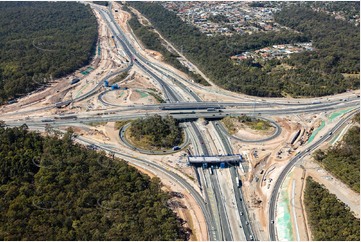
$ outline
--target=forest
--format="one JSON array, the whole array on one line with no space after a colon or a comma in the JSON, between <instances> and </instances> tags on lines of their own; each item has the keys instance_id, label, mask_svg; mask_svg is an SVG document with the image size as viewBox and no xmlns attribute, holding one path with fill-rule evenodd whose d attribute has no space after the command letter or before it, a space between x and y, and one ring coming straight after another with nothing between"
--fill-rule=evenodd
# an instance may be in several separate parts
<instances>
[{"instance_id":1,"label":"forest","mask_svg":"<svg viewBox=\"0 0 361 242\"><path fill-rule=\"evenodd\" d=\"M313 42L313 46L319 51L309 53L305 52L296 55L287 62L292 66L303 65L307 65L303 68L316 72L329 74L344 73L359 73L360 69L359 67L360 63L359 57L360 53L359 49L360 45L359 41L360 35L359 29L353 25L341 20L337 20L333 17L323 13L317 13L310 9L304 7L292 6L284 9L275 15L275 20L281 24L302 32Z\"/></svg>"},{"instance_id":2,"label":"forest","mask_svg":"<svg viewBox=\"0 0 361 242\"><path fill-rule=\"evenodd\" d=\"M45 85L45 84L53 79L61 77L70 73L89 63L94 53L98 35L97 30L97 21L90 7L80 3L72 2L0 2L0 104L4 104L7 100L19 97Z\"/></svg>"},{"instance_id":3,"label":"forest","mask_svg":"<svg viewBox=\"0 0 361 242\"><path fill-rule=\"evenodd\" d=\"M157 51L161 53L165 62L180 70L185 73L192 78L194 82L199 83L206 86L210 84L206 81L199 75L193 72L192 72L178 61L179 56L175 53L171 52L163 45L162 46L162 41L157 33L155 33L151 27L141 25L136 15L125 5L123 5L123 10L128 12L131 14L131 18L128 22L134 33L137 37L142 43L145 47L145 48Z\"/></svg>"},{"instance_id":4,"label":"forest","mask_svg":"<svg viewBox=\"0 0 361 242\"><path fill-rule=\"evenodd\" d=\"M309 1L303 3L306 4L313 8L326 10L327 11L331 13L335 12L337 13L341 13L344 18L349 21L355 20L355 16L360 15L360 2L358 1L329 1L325 2L317 1Z\"/></svg>"},{"instance_id":5,"label":"forest","mask_svg":"<svg viewBox=\"0 0 361 242\"><path fill-rule=\"evenodd\" d=\"M135 140L145 140L152 146L160 148L171 148L178 145L182 142L182 133L181 129L178 124L178 121L171 116L162 117L159 115L155 115L144 118L140 118L132 122L130 129L131 135Z\"/></svg>"},{"instance_id":6,"label":"forest","mask_svg":"<svg viewBox=\"0 0 361 242\"><path fill-rule=\"evenodd\" d=\"M338 199L335 195L330 193L325 187L314 181L311 177L307 177L307 179L304 194L304 202L308 220L312 234L312 241L360 241L360 220L356 218L350 210L348 206Z\"/></svg>"},{"instance_id":7,"label":"forest","mask_svg":"<svg viewBox=\"0 0 361 242\"><path fill-rule=\"evenodd\" d=\"M314 153L313 157L326 169L346 184L353 190L359 193L360 191L360 126L355 126L350 128L343 138L342 142L336 146L331 148L326 151L318 150ZM359 114L355 117L354 122L359 122Z\"/></svg>"},{"instance_id":8,"label":"forest","mask_svg":"<svg viewBox=\"0 0 361 242\"><path fill-rule=\"evenodd\" d=\"M74 133L70 130L61 137L48 128L49 135L42 136L38 133L28 131L27 125L16 128L0 128L0 229L0 240L40 240L44 241L53 240L114 240L118 241L179 240L187 240L191 231L182 227L183 222L166 204L172 195L161 190L162 186L158 178L152 178L139 172L122 160L107 157L104 152L97 152L73 143Z\"/></svg>"},{"instance_id":9,"label":"forest","mask_svg":"<svg viewBox=\"0 0 361 242\"><path fill-rule=\"evenodd\" d=\"M138 10L148 18L159 32L179 49L182 47L184 55L200 68L207 76L217 84L226 89L251 95L272 97L290 95L294 97L307 96L323 96L343 92L349 89L359 88L359 77L344 77L342 73L359 73L359 29L355 26L342 20L338 20L322 12L315 12L306 6L288 7L283 9L275 15L276 20L282 24L299 31L283 30L279 32L257 33L250 35L234 35L230 37L216 35L212 37L208 37L200 32L196 27L184 23L174 12L168 11L156 2L126 2ZM317 50L312 52L296 54L285 60L271 60L264 64L257 63L252 60L244 61L236 64L230 60L230 56L276 44L285 44L312 41ZM286 64L291 68L286 68Z\"/></svg>"}]
</instances>

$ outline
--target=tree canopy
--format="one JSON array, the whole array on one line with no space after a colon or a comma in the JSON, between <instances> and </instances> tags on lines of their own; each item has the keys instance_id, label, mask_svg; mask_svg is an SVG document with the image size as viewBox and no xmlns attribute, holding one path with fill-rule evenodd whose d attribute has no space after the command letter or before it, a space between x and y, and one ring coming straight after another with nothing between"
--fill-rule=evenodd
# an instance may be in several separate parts
<instances>
[{"instance_id":1,"label":"tree canopy","mask_svg":"<svg viewBox=\"0 0 361 242\"><path fill-rule=\"evenodd\" d=\"M178 59L180 56L174 52L169 51L163 44L161 39L158 34L154 31L152 27L148 26L143 26L139 21L136 15L125 5L123 5L123 10L129 12L132 17L129 21L129 24L137 38L141 41L146 48L160 52L163 56L163 60L171 65L176 68L188 74L192 78L194 82L199 83L203 85L208 85L210 84L206 81L199 75L193 72L189 71L190 70L180 63Z\"/></svg>"},{"instance_id":2,"label":"tree canopy","mask_svg":"<svg viewBox=\"0 0 361 242\"><path fill-rule=\"evenodd\" d=\"M160 148L171 148L180 144L182 140L182 133L177 121L171 116L164 117L164 118L159 115L150 116L145 118L141 118L136 120L132 122L130 129L131 132L131 136L137 140L145 139L149 142L151 146L154 146Z\"/></svg>"},{"instance_id":3,"label":"tree canopy","mask_svg":"<svg viewBox=\"0 0 361 242\"><path fill-rule=\"evenodd\" d=\"M313 236L312 240L319 241L360 241L360 220L355 217L348 206L339 200L337 198L334 194L330 194L328 190L323 186L314 181L311 177L307 177L306 187L304 193L304 202L308 220Z\"/></svg>"},{"instance_id":4,"label":"tree canopy","mask_svg":"<svg viewBox=\"0 0 361 242\"><path fill-rule=\"evenodd\" d=\"M73 132L66 133L62 138L50 137L42 137L37 133L28 131L26 126L18 128L0 128L0 240L138 240L187 240L189 233L182 226L182 222L167 205L170 195L161 190L161 184L158 178L150 178L146 175L142 174L122 160L108 158L103 152L98 153L73 144Z\"/></svg>"},{"instance_id":5,"label":"tree canopy","mask_svg":"<svg viewBox=\"0 0 361 242\"><path fill-rule=\"evenodd\" d=\"M343 139L336 147L331 148L325 152L321 150L317 150L314 155L314 157L323 167L345 183L352 189L357 192L360 192L360 126L354 126L348 130ZM359 114L354 121L357 122L357 117L359 122Z\"/></svg>"},{"instance_id":6,"label":"tree canopy","mask_svg":"<svg viewBox=\"0 0 361 242\"><path fill-rule=\"evenodd\" d=\"M4 103L5 101L25 94L43 85L53 78L61 77L74 71L83 66L88 64L92 56L95 52L95 47L97 40L97 22L90 7L80 3L72 2L0 2L0 104Z\"/></svg>"},{"instance_id":7,"label":"tree canopy","mask_svg":"<svg viewBox=\"0 0 361 242\"><path fill-rule=\"evenodd\" d=\"M159 32L179 49L183 49L183 54L193 62L213 81L218 85L229 90L257 96L281 96L289 94L295 97L302 96L317 96L330 95L359 87L359 78L343 77L342 72L359 73L359 29L353 25L320 12L316 12L305 6L301 6L285 8L275 15L276 20L282 24L299 31L290 29L277 32L261 33L255 33L251 35L216 36L208 37L196 28L182 21L174 12L168 11L159 4L152 2L127 2L147 17ZM247 51L251 51L276 44L287 44L312 41L317 50L298 54L293 54L290 59L280 60L271 60L264 63L256 63L252 60L240 62L236 64L230 60L231 56ZM286 63L291 68L285 68Z\"/></svg>"}]
</instances>

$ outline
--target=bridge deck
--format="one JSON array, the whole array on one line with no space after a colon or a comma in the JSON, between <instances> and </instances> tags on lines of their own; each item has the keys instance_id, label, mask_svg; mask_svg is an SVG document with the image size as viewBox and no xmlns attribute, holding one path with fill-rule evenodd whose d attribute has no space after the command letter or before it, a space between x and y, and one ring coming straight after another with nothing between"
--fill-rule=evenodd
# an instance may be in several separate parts
<instances>
[{"instance_id":1,"label":"bridge deck","mask_svg":"<svg viewBox=\"0 0 361 242\"><path fill-rule=\"evenodd\" d=\"M221 156L188 156L188 163L192 164L211 163L237 163L242 161L243 160L241 155L223 155Z\"/></svg>"}]
</instances>

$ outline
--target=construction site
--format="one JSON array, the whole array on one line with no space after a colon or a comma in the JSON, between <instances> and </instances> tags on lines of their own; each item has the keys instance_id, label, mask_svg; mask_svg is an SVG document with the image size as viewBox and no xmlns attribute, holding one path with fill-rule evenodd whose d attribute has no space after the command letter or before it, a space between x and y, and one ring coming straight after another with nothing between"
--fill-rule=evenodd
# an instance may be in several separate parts
<instances>
[{"instance_id":1,"label":"construction site","mask_svg":"<svg viewBox=\"0 0 361 242\"><path fill-rule=\"evenodd\" d=\"M330 128L334 126L354 108L341 108L337 111L333 110L320 111L312 113L306 112L261 115L268 110L261 105L267 102L297 102L292 99L261 99L226 91L214 85L205 86L189 81L190 77L164 62L160 53L145 48L135 37L127 23L131 14L122 10L121 4L113 2L110 9L101 5L93 10L98 22L99 37L96 54L90 64L70 75L50 82L43 90L32 93L14 103L0 107L0 114L4 120L8 118L19 122L31 119L55 126L54 121L70 122L65 125L59 124L57 128L64 131L71 127L78 136L128 156L132 159L140 159L149 160L167 170L171 171L184 179L198 192L204 196L206 188L201 181L209 182L207 174L189 163L190 154L197 156L200 152L200 147L205 146L210 154L223 156L236 154L243 158L235 165L236 174L240 182L240 187L248 212L249 221L257 240L269 240L269 223L277 223L278 240L312 240L303 206L303 198L304 178L309 175L326 187L351 208L359 218L359 194L352 191L313 161L312 154L308 150L309 145L330 134ZM190 115L205 113L236 117L244 115L262 119L265 115L270 122L268 129L262 130L234 121L234 132L230 133L222 123L223 116L218 119L196 118L194 122L204 142L196 142L198 134L184 131L191 141L179 150L163 154L149 154L141 153L124 143L121 139L116 122L133 120L144 114L152 115L161 113L168 114L188 115L181 124L183 131L190 127ZM236 103L220 111L206 110L166 112L155 106L167 101L162 84L139 66L133 64L135 57L127 55L126 51L115 37L105 18L101 16L99 9L112 12L117 24L133 43L137 52L154 65L158 65L184 79L182 83L187 89L183 89L170 79L165 81L182 96L186 97L184 102L191 102L192 97L187 91L195 93L204 102ZM210 240L206 218L199 204L189 190L174 179L148 165L131 164L144 173L159 177L163 185L163 189L174 194L167 204L186 222L185 226L192 230L191 240ZM234 193L232 172L219 166L214 166L222 197L227 198L225 210L231 223L230 228L232 232L237 230L243 215L236 215L236 201L232 197ZM292 157L296 156L301 152L309 153L295 165L283 183L277 204L277 221L268 221L269 203L275 182ZM337 137L319 147L325 149L336 144L351 126L350 121L337 132ZM341 94L336 97L324 97L322 101L343 99L351 94ZM223 148L225 140L231 145L231 152ZM276 104L275 110L281 110L284 104ZM135 109L143 105L150 109ZM161 78L166 79L166 75L157 74ZM239 235L238 239L251 239ZM141 13L134 11L139 18ZM239 112L243 107L245 114ZM206 163L203 157L201 163ZM243 102L247 104L237 104Z\"/></svg>"}]
</instances>

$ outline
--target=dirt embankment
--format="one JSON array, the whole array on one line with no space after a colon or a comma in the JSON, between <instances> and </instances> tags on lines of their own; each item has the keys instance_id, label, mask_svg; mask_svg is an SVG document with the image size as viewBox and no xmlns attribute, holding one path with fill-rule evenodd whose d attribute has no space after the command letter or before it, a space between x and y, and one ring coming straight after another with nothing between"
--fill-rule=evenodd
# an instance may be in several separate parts
<instances>
[{"instance_id":1,"label":"dirt embankment","mask_svg":"<svg viewBox=\"0 0 361 242\"><path fill-rule=\"evenodd\" d=\"M243 116L245 117L227 117L222 120L223 123L227 129L229 133L239 138L246 140L255 140L265 138L271 135L275 132L275 127L271 126L271 125L268 121L260 119L252 119L254 118Z\"/></svg>"}]
</instances>

